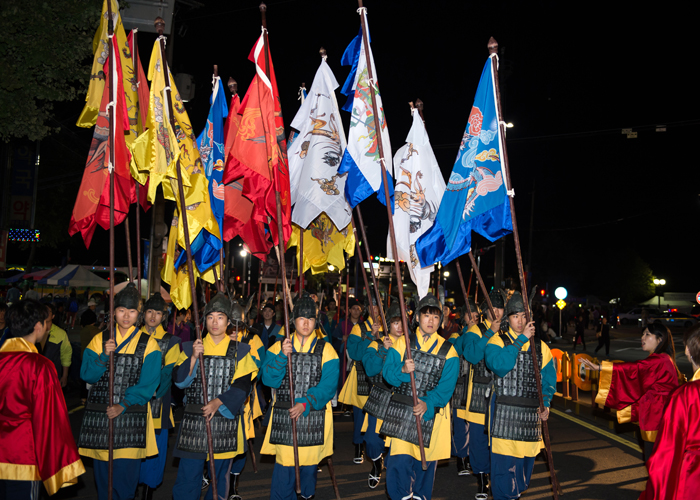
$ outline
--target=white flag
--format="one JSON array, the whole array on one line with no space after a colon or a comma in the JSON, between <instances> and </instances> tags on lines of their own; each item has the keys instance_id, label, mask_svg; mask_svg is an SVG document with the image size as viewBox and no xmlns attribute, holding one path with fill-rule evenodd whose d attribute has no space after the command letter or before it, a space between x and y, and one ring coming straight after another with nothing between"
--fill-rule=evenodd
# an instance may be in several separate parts
<instances>
[{"instance_id":1,"label":"white flag","mask_svg":"<svg viewBox=\"0 0 700 500\"><path fill-rule=\"evenodd\" d=\"M430 282L430 274L434 266L421 267L415 251L416 240L433 225L446 185L434 154L423 122L418 112L413 110L413 123L404 146L398 150L394 158L396 182L395 189L394 225L398 255L398 259L407 262L411 277L417 287L419 298L427 294ZM391 243L387 239L387 255L392 258Z\"/></svg>"},{"instance_id":2,"label":"white flag","mask_svg":"<svg viewBox=\"0 0 700 500\"><path fill-rule=\"evenodd\" d=\"M299 131L288 152L290 177L291 202L293 206L292 221L304 229L324 211L339 230L345 229L351 219L351 210L345 198L345 184L347 176L338 174L338 170L346 145L344 133L334 92L339 85L326 61L322 61L309 92L290 126Z\"/></svg>"}]
</instances>

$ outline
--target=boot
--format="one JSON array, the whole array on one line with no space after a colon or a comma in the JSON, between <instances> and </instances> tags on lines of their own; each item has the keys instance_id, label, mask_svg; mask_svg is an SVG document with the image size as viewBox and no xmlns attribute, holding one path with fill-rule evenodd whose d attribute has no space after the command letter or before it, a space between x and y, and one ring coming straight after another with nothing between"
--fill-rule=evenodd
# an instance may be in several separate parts
<instances>
[{"instance_id":1,"label":"boot","mask_svg":"<svg viewBox=\"0 0 700 500\"><path fill-rule=\"evenodd\" d=\"M488 500L489 492L489 474L484 473L480 473L476 475L478 484L478 491L475 496L475 500Z\"/></svg>"},{"instance_id":2,"label":"boot","mask_svg":"<svg viewBox=\"0 0 700 500\"><path fill-rule=\"evenodd\" d=\"M154 490L145 484L142 497L142 500L152 500L153 498L153 494Z\"/></svg>"},{"instance_id":3,"label":"boot","mask_svg":"<svg viewBox=\"0 0 700 500\"><path fill-rule=\"evenodd\" d=\"M238 493L238 486L240 474L230 474L230 478L229 489L228 496L229 494L228 500L242 500L242 497Z\"/></svg>"},{"instance_id":4,"label":"boot","mask_svg":"<svg viewBox=\"0 0 700 500\"><path fill-rule=\"evenodd\" d=\"M355 456L353 460L354 464L362 464L363 462L362 444L356 444L355 447Z\"/></svg>"},{"instance_id":5,"label":"boot","mask_svg":"<svg viewBox=\"0 0 700 500\"><path fill-rule=\"evenodd\" d=\"M371 471L368 476L368 485L370 489L375 489L379 485L383 468L383 459L381 455L376 460L372 460L373 466Z\"/></svg>"},{"instance_id":6,"label":"boot","mask_svg":"<svg viewBox=\"0 0 700 500\"><path fill-rule=\"evenodd\" d=\"M471 475L473 472L468 457L463 458L457 457L457 465L458 475Z\"/></svg>"}]
</instances>

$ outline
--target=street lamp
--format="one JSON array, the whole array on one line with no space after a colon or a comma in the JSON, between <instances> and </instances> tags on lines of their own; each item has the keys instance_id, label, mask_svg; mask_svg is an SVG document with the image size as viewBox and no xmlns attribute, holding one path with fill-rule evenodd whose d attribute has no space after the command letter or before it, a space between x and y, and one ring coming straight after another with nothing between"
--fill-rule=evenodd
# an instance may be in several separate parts
<instances>
[{"instance_id":1,"label":"street lamp","mask_svg":"<svg viewBox=\"0 0 700 500\"><path fill-rule=\"evenodd\" d=\"M657 302L659 310L661 309L660 304L660 295L658 291L658 287L663 286L667 283L665 279L658 279L656 278L652 280L656 287Z\"/></svg>"}]
</instances>

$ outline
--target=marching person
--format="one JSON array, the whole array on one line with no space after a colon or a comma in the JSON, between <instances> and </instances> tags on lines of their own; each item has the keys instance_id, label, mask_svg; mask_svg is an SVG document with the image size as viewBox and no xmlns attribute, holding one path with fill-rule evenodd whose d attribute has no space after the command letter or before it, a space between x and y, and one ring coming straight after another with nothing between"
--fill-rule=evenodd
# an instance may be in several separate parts
<instances>
[{"instance_id":1,"label":"marching person","mask_svg":"<svg viewBox=\"0 0 700 500\"><path fill-rule=\"evenodd\" d=\"M646 358L635 362L615 363L604 361L599 365L586 360L580 360L589 369L600 371L599 388L596 398L597 404L618 410L618 419L619 423L630 422L638 422L644 444L644 457L647 462L652 454L656 437L661 424L664 409L671 395L679 386L679 382L684 380L675 363L675 349L672 334L665 325L658 323L650 323L643 331L641 339L642 349L650 355Z\"/></svg>"},{"instance_id":2,"label":"marching person","mask_svg":"<svg viewBox=\"0 0 700 500\"><path fill-rule=\"evenodd\" d=\"M333 416L330 402L336 392L338 376L338 357L331 344L313 334L317 316L316 305L308 294L304 293L295 303L293 313L295 332L290 338L275 344L268 350L262 368L262 382L277 391L261 454L275 455L276 461L272 477L271 500L297 500L295 492L295 473L291 419L296 421L300 478L301 499L309 499L315 495L318 466L322 459L333 454ZM294 395L290 395L287 355L291 355Z\"/></svg>"},{"instance_id":3,"label":"marching person","mask_svg":"<svg viewBox=\"0 0 700 500\"><path fill-rule=\"evenodd\" d=\"M121 291L114 296L115 333L112 339L106 340L106 331L96 334L83 354L81 369L81 378L92 386L88 395L79 438L79 451L81 455L93 458L95 479L99 498L103 500L108 498L108 420L114 420L113 496L117 499L133 498L138 485L142 459L156 455L158 451L155 436L150 401L160 382L161 364L161 351L155 339L140 331L136 325L139 318L140 297L134 285L130 283ZM109 388L109 355L114 355L114 391L110 399Z\"/></svg>"},{"instance_id":4,"label":"marching person","mask_svg":"<svg viewBox=\"0 0 700 500\"><path fill-rule=\"evenodd\" d=\"M452 425L453 429L452 442L452 455L456 457L457 475L470 475L472 470L468 453L468 435L469 426L466 419L467 413L466 408L468 392L468 385L471 365L462 355L460 339L470 327L477 324L479 317L478 310L473 300L469 299L470 316L465 305L462 312L465 325L461 330L451 333L447 341L454 345L460 361L459 374L451 404L452 408ZM450 310L445 306L446 311Z\"/></svg>"},{"instance_id":5,"label":"marching person","mask_svg":"<svg viewBox=\"0 0 700 500\"><path fill-rule=\"evenodd\" d=\"M77 477L85 472L73 438L66 405L55 369L49 360L39 355L35 346L43 341L47 333L45 323L48 313L45 306L34 300L21 300L10 307L8 313L10 336L0 347L0 499L38 499L40 495L39 486L42 482L49 495L53 495L62 487L77 483Z\"/></svg>"},{"instance_id":6,"label":"marching person","mask_svg":"<svg viewBox=\"0 0 700 500\"><path fill-rule=\"evenodd\" d=\"M481 309L484 313L484 320L477 324L467 325L463 334L456 343L456 347L464 359L471 365L465 406L466 420L468 424L468 448L469 464L478 482L478 490L475 496L475 500L487 500L489 490L489 477L491 470L491 460L488 436L484 428L488 402L486 394L489 386L493 380L493 373L487 368L485 358L485 349L490 338L499 330L504 311L505 293L501 290L493 290L489 295L495 317L492 318L487 301L482 302Z\"/></svg>"},{"instance_id":7,"label":"marching person","mask_svg":"<svg viewBox=\"0 0 700 500\"><path fill-rule=\"evenodd\" d=\"M505 306L505 313L508 319L509 327L507 331L495 332L499 325L496 321L482 334L489 338L485 350L486 367L498 377L490 386L489 435L491 446L491 491L494 500L517 499L528 488L536 456L543 447L541 421L548 420L550 403L556 387L556 372L548 345L540 340L531 343L535 329L533 321L527 323L525 306L521 293L515 290ZM544 411L540 413L535 374L535 370L540 370ZM531 348L534 343L539 366L533 366Z\"/></svg>"},{"instance_id":8,"label":"marching person","mask_svg":"<svg viewBox=\"0 0 700 500\"><path fill-rule=\"evenodd\" d=\"M144 303L144 324L141 331L146 333L158 343L162 356L159 384L155 394L151 399L150 404L159 455L144 459L141 465L139 482L145 485L143 496L143 500L150 500L153 496L153 490L162 483L166 462L168 443L169 429L175 428L171 404L172 371L180 356L180 338L166 332L162 325L167 325L168 315L168 308L160 293L155 293Z\"/></svg>"},{"instance_id":9,"label":"marching person","mask_svg":"<svg viewBox=\"0 0 700 500\"><path fill-rule=\"evenodd\" d=\"M223 293L217 293L207 304L204 310L207 334L203 339L184 343L173 374L174 383L186 392L187 401L173 456L181 458L173 491L173 500L195 500L200 498L202 486L202 471L208 456L208 445L205 419L210 422L214 453L214 464L219 498L225 498L229 489L229 479L233 458L245 453L246 441L241 414L252 387L252 380L257 376L258 368L253 358L250 345L231 339L227 334L232 308L231 302ZM200 353L203 357L209 402L205 405L199 358ZM204 500L213 500L213 489L209 487Z\"/></svg>"},{"instance_id":10,"label":"marching person","mask_svg":"<svg viewBox=\"0 0 700 500\"><path fill-rule=\"evenodd\" d=\"M261 342L266 349L277 339L278 335L277 335L281 328L275 321L275 308L272 303L266 302L262 309L262 322L259 323L256 328L258 329Z\"/></svg>"},{"instance_id":11,"label":"marching person","mask_svg":"<svg viewBox=\"0 0 700 500\"><path fill-rule=\"evenodd\" d=\"M442 321L442 310L440 302L429 292L417 305L418 328L411 336L410 346L412 359L407 359L405 338L397 339L387 353L382 373L384 380L396 387L380 431L391 438L386 478L389 497L393 500L412 498L431 500L437 461L450 458L450 400L453 394L459 371L459 360L453 346L439 335L437 331ZM422 469L420 452L417 438L416 415L420 417L427 465L427 471ZM418 404L414 407L410 379L412 371L415 376Z\"/></svg>"},{"instance_id":12,"label":"marching person","mask_svg":"<svg viewBox=\"0 0 700 500\"><path fill-rule=\"evenodd\" d=\"M380 481L383 468L383 456L386 445L384 440L379 435L392 390L383 379L382 371L388 350L403 334L400 304L397 299L392 301L387 314L389 325L389 334L378 340L372 341L363 355L362 362L371 386L370 393L364 407L365 413L365 419L362 429L364 436L365 450L372 463L372 469L368 476L368 486L372 489L376 488Z\"/></svg>"},{"instance_id":13,"label":"marching person","mask_svg":"<svg viewBox=\"0 0 700 500\"><path fill-rule=\"evenodd\" d=\"M353 360L353 366L338 397L338 402L353 406L353 443L355 447L354 463L359 464L363 463L362 445L364 441L362 430L364 419L363 409L370 391L369 382L362 362L362 358L367 348L373 340L378 339L378 333L383 330L378 322L374 323L374 317L379 318L379 307L376 301L376 297L372 296L369 308L370 313L366 321L356 324L352 329L346 343L348 357Z\"/></svg>"}]
</instances>

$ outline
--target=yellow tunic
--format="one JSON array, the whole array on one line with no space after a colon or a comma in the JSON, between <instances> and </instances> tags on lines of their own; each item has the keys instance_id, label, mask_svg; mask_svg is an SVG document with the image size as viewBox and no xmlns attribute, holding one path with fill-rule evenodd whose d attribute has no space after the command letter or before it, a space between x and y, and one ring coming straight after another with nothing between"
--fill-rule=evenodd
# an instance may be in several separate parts
<instances>
[{"instance_id":1,"label":"yellow tunic","mask_svg":"<svg viewBox=\"0 0 700 500\"><path fill-rule=\"evenodd\" d=\"M474 368L472 364L470 368L467 403L466 403L466 410L457 410L457 416L469 422L484 425L485 423L485 414L482 414L469 412L471 401L473 386ZM468 329L468 332L476 334L479 338L483 337L478 325L474 325ZM490 328L491 322L485 318L483 322L487 328Z\"/></svg>"},{"instance_id":2,"label":"yellow tunic","mask_svg":"<svg viewBox=\"0 0 700 500\"><path fill-rule=\"evenodd\" d=\"M246 400L243 412L243 419L245 427L246 438L251 439L255 437L254 420L263 415L259 400L257 396L257 386L258 380L257 375L253 383L251 395ZM248 343L251 349L250 353L258 366L260 366L262 362L259 356L259 349L264 346L258 335L254 335L250 334L248 338ZM243 331L238 331L238 342L242 341L243 337Z\"/></svg>"},{"instance_id":3,"label":"yellow tunic","mask_svg":"<svg viewBox=\"0 0 700 500\"><path fill-rule=\"evenodd\" d=\"M163 371L170 365L174 366L178 360L181 352L179 342L172 346L166 353L162 353L164 360L163 365ZM140 330L143 332L152 336L151 337L157 340L161 340L167 333L162 325L158 325L154 334L150 335L145 326ZM163 405L161 405L161 413L158 417L154 419L154 429L161 429L162 427L161 422L163 410ZM172 409L172 405L168 409L170 423L173 428L175 425Z\"/></svg>"},{"instance_id":4,"label":"yellow tunic","mask_svg":"<svg viewBox=\"0 0 700 500\"><path fill-rule=\"evenodd\" d=\"M338 397L338 401L345 404L354 406L363 409L368 397L369 396L358 395L358 387L357 372L355 364L354 362L351 371L347 377L342 389ZM361 323L357 323L351 330L350 335L362 339ZM371 336L371 327L373 323L371 315L366 322L369 326L367 333ZM382 330L381 325L380 327L380 333Z\"/></svg>"}]
</instances>

